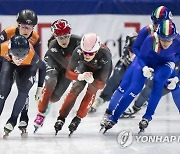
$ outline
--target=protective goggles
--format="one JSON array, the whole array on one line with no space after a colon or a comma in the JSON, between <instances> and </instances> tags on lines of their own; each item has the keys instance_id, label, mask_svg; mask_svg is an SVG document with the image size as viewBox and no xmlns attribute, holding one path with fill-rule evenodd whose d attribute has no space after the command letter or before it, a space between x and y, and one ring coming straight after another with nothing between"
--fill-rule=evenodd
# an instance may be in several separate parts
<instances>
[{"instance_id":1,"label":"protective goggles","mask_svg":"<svg viewBox=\"0 0 180 154\"><path fill-rule=\"evenodd\" d=\"M62 40L69 39L71 36L71 34L67 34L67 35L60 36L56 36L56 38L60 39L58 40Z\"/></svg>"},{"instance_id":2,"label":"protective goggles","mask_svg":"<svg viewBox=\"0 0 180 154\"><path fill-rule=\"evenodd\" d=\"M159 35L160 40L170 42L168 41L173 41L177 35L178 34L174 34L170 36Z\"/></svg>"},{"instance_id":3,"label":"protective goggles","mask_svg":"<svg viewBox=\"0 0 180 154\"><path fill-rule=\"evenodd\" d=\"M98 52L96 51L97 52L92 52L90 53L82 50L82 53L85 55L93 56Z\"/></svg>"}]
</instances>

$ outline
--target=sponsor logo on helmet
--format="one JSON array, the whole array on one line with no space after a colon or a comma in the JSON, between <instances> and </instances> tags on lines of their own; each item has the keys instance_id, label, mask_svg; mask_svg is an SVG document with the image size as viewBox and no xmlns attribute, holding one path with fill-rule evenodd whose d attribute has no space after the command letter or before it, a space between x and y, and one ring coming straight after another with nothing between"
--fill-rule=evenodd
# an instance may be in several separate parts
<instances>
[{"instance_id":1,"label":"sponsor logo on helmet","mask_svg":"<svg viewBox=\"0 0 180 154\"><path fill-rule=\"evenodd\" d=\"M173 16L171 11L170 10L168 17L169 15L169 19L172 20Z\"/></svg>"},{"instance_id":2,"label":"sponsor logo on helmet","mask_svg":"<svg viewBox=\"0 0 180 154\"><path fill-rule=\"evenodd\" d=\"M26 19L26 23L30 24L31 22L32 24L32 21L28 19L27 21Z\"/></svg>"},{"instance_id":3,"label":"sponsor logo on helmet","mask_svg":"<svg viewBox=\"0 0 180 154\"><path fill-rule=\"evenodd\" d=\"M4 36L2 35L0 35L0 39L3 40L4 40Z\"/></svg>"}]
</instances>

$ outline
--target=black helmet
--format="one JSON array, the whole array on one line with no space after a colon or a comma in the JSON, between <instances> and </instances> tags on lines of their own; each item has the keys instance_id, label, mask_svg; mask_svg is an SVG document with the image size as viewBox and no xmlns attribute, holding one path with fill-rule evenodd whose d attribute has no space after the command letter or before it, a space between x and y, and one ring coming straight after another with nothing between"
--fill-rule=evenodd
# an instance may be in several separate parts
<instances>
[{"instance_id":1,"label":"black helmet","mask_svg":"<svg viewBox=\"0 0 180 154\"><path fill-rule=\"evenodd\" d=\"M9 45L8 47L11 53L15 56L21 58L25 57L28 53L30 48L29 46L29 42L28 41L24 36L20 35L17 35L13 36L10 40Z\"/></svg>"},{"instance_id":2,"label":"black helmet","mask_svg":"<svg viewBox=\"0 0 180 154\"><path fill-rule=\"evenodd\" d=\"M17 20L15 20L19 23L30 25L36 25L37 23L37 19L38 21L36 13L34 11L26 9L27 10L23 10L17 14Z\"/></svg>"},{"instance_id":3,"label":"black helmet","mask_svg":"<svg viewBox=\"0 0 180 154\"><path fill-rule=\"evenodd\" d=\"M129 46L127 47L131 48L136 39L138 34L135 32L131 33L126 36L126 42L125 40L126 45L124 46Z\"/></svg>"}]
</instances>

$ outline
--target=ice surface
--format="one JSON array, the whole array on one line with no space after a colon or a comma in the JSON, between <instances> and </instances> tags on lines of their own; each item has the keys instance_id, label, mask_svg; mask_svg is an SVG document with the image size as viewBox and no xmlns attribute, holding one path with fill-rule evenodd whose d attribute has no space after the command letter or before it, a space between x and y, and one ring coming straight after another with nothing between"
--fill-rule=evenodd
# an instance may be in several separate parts
<instances>
[{"instance_id":1,"label":"ice surface","mask_svg":"<svg viewBox=\"0 0 180 154\"><path fill-rule=\"evenodd\" d=\"M122 119L110 130L104 135L98 132L100 128L99 124L105 110L108 104L104 104L98 108L97 112L93 114L89 114L86 118L84 118L78 128L70 138L68 136L69 132L68 130L68 126L70 122L75 115L79 104L84 94L82 93L68 117L62 130L55 136L54 124L58 115L58 112L61 105L64 97L60 101L55 104L53 104L50 112L46 118L43 127L39 129L37 133L33 134L34 129L33 122L36 116L37 112L37 104L34 100L34 96L37 84L36 86L35 84L30 92L30 100L29 115L30 119L28 129L28 138L21 138L20 133L21 133L17 126L15 128L6 141L2 139L3 133L4 135L3 128L12 111L13 104L17 94L16 85L14 85L10 95L7 100L2 114L0 118L0 154L121 154L136 154L134 153L143 154L150 154L155 153L162 154L179 153L180 149L179 142L175 141L171 143L166 142L162 143L158 142L156 143L138 142L135 140L133 140L132 144L125 148L122 148L117 140L118 133L124 130L130 130L136 135L139 130L138 128L138 124L141 119L141 117L145 111L145 107L139 112L135 115L137 116L133 119ZM160 135L165 136L163 135L176 136L176 137L180 136L180 119L179 114L173 102L170 94L162 98L158 106L154 117L146 131L145 135L147 134L154 135L152 134Z\"/></svg>"}]
</instances>

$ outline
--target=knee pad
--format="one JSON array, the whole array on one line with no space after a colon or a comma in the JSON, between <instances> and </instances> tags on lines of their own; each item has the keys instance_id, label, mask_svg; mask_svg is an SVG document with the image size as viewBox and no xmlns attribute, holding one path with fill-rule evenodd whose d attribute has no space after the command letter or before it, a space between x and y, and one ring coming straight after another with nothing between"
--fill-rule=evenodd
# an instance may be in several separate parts
<instances>
[{"instance_id":1,"label":"knee pad","mask_svg":"<svg viewBox=\"0 0 180 154\"><path fill-rule=\"evenodd\" d=\"M94 86L90 84L87 89L87 92L90 93L96 93L98 89L99 88L97 88Z\"/></svg>"},{"instance_id":2,"label":"knee pad","mask_svg":"<svg viewBox=\"0 0 180 154\"><path fill-rule=\"evenodd\" d=\"M59 101L60 99L60 97L58 95L54 94L53 94L50 99L51 102L54 103Z\"/></svg>"},{"instance_id":3,"label":"knee pad","mask_svg":"<svg viewBox=\"0 0 180 154\"><path fill-rule=\"evenodd\" d=\"M54 90L57 83L57 78L55 77L50 77L52 78L48 78L45 82L45 86L47 89L47 86L49 90Z\"/></svg>"},{"instance_id":4,"label":"knee pad","mask_svg":"<svg viewBox=\"0 0 180 154\"><path fill-rule=\"evenodd\" d=\"M85 86L77 85L75 86L73 86L70 91L70 93L72 93L77 96L78 95L80 94L84 87Z\"/></svg>"}]
</instances>

